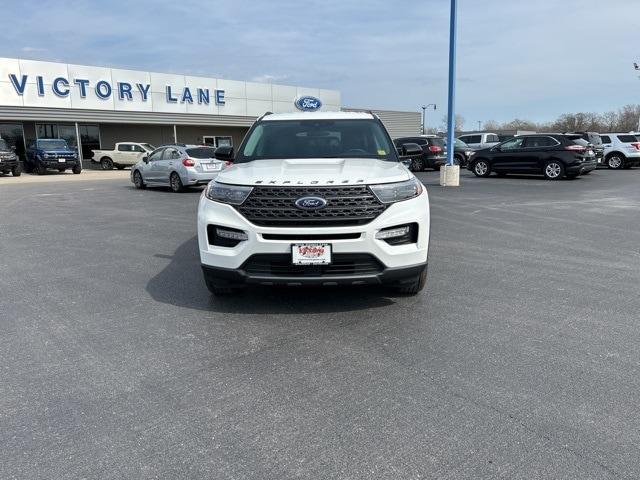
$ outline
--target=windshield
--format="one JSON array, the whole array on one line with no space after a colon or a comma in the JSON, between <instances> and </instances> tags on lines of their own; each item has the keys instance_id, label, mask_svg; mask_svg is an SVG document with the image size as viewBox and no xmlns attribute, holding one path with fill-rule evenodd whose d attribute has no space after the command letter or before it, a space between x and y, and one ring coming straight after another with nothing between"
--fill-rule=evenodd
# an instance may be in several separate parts
<instances>
[{"instance_id":1,"label":"windshield","mask_svg":"<svg viewBox=\"0 0 640 480\"><path fill-rule=\"evenodd\" d=\"M144 148L149 151L151 151L155 150L156 147L150 144L146 143L141 143L140 145Z\"/></svg>"},{"instance_id":2,"label":"windshield","mask_svg":"<svg viewBox=\"0 0 640 480\"><path fill-rule=\"evenodd\" d=\"M9 148L5 140L4 139L0 139L0 150L9 150Z\"/></svg>"},{"instance_id":3,"label":"windshield","mask_svg":"<svg viewBox=\"0 0 640 480\"><path fill-rule=\"evenodd\" d=\"M395 150L387 133L378 121L372 120L310 120L264 121L254 126L241 146L236 162L239 163L262 159L344 158L371 158L392 161L398 161Z\"/></svg>"},{"instance_id":4,"label":"windshield","mask_svg":"<svg viewBox=\"0 0 640 480\"><path fill-rule=\"evenodd\" d=\"M68 147L66 141L61 139L52 139L48 140L38 140L38 148L46 150L68 150Z\"/></svg>"},{"instance_id":5,"label":"windshield","mask_svg":"<svg viewBox=\"0 0 640 480\"><path fill-rule=\"evenodd\" d=\"M207 147L199 147L195 148L190 148L186 149L186 152L189 157L199 159L203 159L214 158L215 148Z\"/></svg>"}]
</instances>

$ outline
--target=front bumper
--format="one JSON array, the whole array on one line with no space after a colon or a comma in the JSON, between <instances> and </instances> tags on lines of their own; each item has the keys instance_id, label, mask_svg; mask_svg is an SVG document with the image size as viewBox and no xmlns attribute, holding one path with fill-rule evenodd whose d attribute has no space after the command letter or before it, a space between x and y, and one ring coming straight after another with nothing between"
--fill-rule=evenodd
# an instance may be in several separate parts
<instances>
[{"instance_id":1,"label":"front bumper","mask_svg":"<svg viewBox=\"0 0 640 480\"><path fill-rule=\"evenodd\" d=\"M232 206L210 201L202 194L198 210L198 239L201 263L212 279L220 276L244 282L254 282L271 284L282 283L310 284L337 283L387 283L399 277L414 277L427 262L430 226L428 194L425 189L422 194L413 199L392 204L378 217L366 225L326 227L266 227L254 225L247 220ZM291 255L292 243L331 243L332 255L367 254L375 258L381 265L379 271L365 275L314 276L313 270L301 277L296 276L293 280L285 276L277 278L265 278L245 272L243 268L253 255ZM391 245L374 237L379 230L409 223L418 223L417 242L403 245ZM207 225L215 225L247 232L248 239L233 247L210 246L207 231ZM344 236L351 233L353 238L331 239L331 235ZM322 240L310 239L304 235L323 235ZM283 235L288 239L271 239L270 235Z\"/></svg>"},{"instance_id":2,"label":"front bumper","mask_svg":"<svg viewBox=\"0 0 640 480\"><path fill-rule=\"evenodd\" d=\"M416 281L427 267L427 263L415 266L392 268L385 268L380 272L368 274L324 276L310 274L302 276L254 275L248 273L242 269L227 269L202 265L203 274L207 282L217 287L240 287L247 284L255 284L269 286L346 286L369 285L405 286Z\"/></svg>"},{"instance_id":3,"label":"front bumper","mask_svg":"<svg viewBox=\"0 0 640 480\"><path fill-rule=\"evenodd\" d=\"M11 170L19 165L19 161L16 157L16 159L0 159L0 171L6 171Z\"/></svg>"},{"instance_id":4,"label":"front bumper","mask_svg":"<svg viewBox=\"0 0 640 480\"><path fill-rule=\"evenodd\" d=\"M41 160L40 162L45 168L50 169L59 169L64 168L66 169L73 168L77 165L79 165L79 161L74 159L75 160L66 160L62 162L58 160L50 160Z\"/></svg>"}]
</instances>

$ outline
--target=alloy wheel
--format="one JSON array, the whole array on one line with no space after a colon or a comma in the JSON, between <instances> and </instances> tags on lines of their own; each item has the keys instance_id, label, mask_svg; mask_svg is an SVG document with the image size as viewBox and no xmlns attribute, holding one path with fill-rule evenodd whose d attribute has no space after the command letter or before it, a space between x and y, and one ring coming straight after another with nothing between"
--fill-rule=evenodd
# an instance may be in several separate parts
<instances>
[{"instance_id":1,"label":"alloy wheel","mask_svg":"<svg viewBox=\"0 0 640 480\"><path fill-rule=\"evenodd\" d=\"M183 187L182 183L178 174L174 172L170 177L170 184L172 191L176 192L180 192L181 191Z\"/></svg>"},{"instance_id":2,"label":"alloy wheel","mask_svg":"<svg viewBox=\"0 0 640 480\"><path fill-rule=\"evenodd\" d=\"M545 169L545 173L548 178L554 179L558 178L561 174L562 172L562 168L559 164L555 162L552 162L547 165Z\"/></svg>"},{"instance_id":3,"label":"alloy wheel","mask_svg":"<svg viewBox=\"0 0 640 480\"><path fill-rule=\"evenodd\" d=\"M134 174L134 184L136 188L142 188L143 184L142 176L141 175L139 171L136 171Z\"/></svg>"},{"instance_id":4,"label":"alloy wheel","mask_svg":"<svg viewBox=\"0 0 640 480\"><path fill-rule=\"evenodd\" d=\"M488 166L485 161L481 161L476 163L474 167L474 171L477 175L481 176L486 175L486 174L488 170Z\"/></svg>"},{"instance_id":5,"label":"alloy wheel","mask_svg":"<svg viewBox=\"0 0 640 480\"><path fill-rule=\"evenodd\" d=\"M622 159L619 156L615 155L608 158L608 166L613 169L619 169L622 167L623 163Z\"/></svg>"}]
</instances>

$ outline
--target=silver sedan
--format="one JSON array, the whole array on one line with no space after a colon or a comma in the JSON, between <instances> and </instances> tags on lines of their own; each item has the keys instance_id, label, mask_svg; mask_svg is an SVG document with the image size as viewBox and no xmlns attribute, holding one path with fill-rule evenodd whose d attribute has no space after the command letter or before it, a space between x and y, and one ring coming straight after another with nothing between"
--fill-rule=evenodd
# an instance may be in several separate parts
<instances>
[{"instance_id":1,"label":"silver sedan","mask_svg":"<svg viewBox=\"0 0 640 480\"><path fill-rule=\"evenodd\" d=\"M145 156L131 168L131 180L137 188L156 186L170 187L172 191L177 192L183 191L186 187L207 184L217 176L229 163L215 158L215 148L205 146L176 144L162 146Z\"/></svg>"}]
</instances>

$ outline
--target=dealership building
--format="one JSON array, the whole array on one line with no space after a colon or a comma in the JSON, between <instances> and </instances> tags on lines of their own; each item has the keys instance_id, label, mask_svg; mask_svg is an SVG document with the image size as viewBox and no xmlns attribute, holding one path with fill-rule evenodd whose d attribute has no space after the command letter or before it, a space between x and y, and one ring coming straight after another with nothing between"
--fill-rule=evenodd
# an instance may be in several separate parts
<instances>
[{"instance_id":1,"label":"dealership building","mask_svg":"<svg viewBox=\"0 0 640 480\"><path fill-rule=\"evenodd\" d=\"M0 135L23 157L26 148L37 138L60 138L79 150L86 166L91 158L93 149L111 149L117 141L135 141L153 144L184 143L237 146L255 119L267 112L292 112L300 108L300 98L309 97L318 100L319 108L324 111L365 110L378 114L393 137L414 135L420 132L420 112L409 112L346 108L342 106L340 92L336 90L233 80L186 75L160 73L19 59L0 58Z\"/></svg>"}]
</instances>

